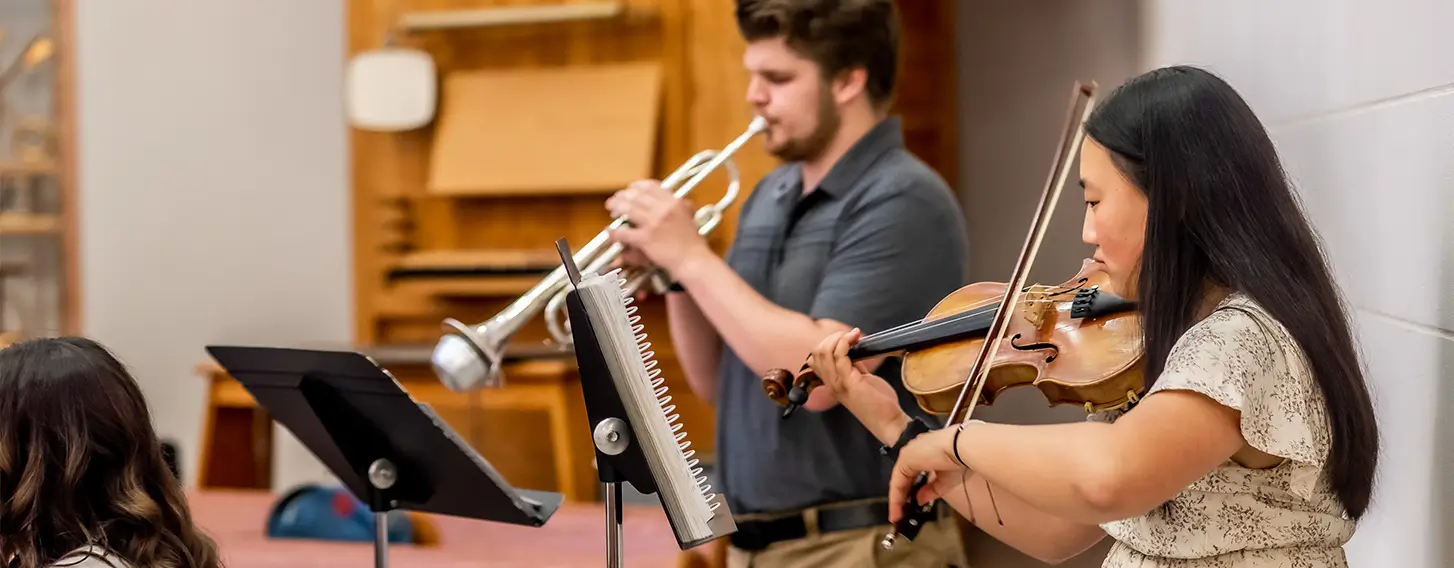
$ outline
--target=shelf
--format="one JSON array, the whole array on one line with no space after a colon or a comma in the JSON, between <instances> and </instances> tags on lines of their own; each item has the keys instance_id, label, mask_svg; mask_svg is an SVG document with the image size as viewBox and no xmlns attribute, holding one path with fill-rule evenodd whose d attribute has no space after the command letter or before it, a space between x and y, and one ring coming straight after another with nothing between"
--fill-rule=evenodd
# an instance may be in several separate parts
<instances>
[{"instance_id":1,"label":"shelf","mask_svg":"<svg viewBox=\"0 0 1454 568\"><path fill-rule=\"evenodd\" d=\"M439 297L472 298L503 297L519 296L540 283L543 274L525 275L456 277L413 278L394 283L389 289L396 293Z\"/></svg>"},{"instance_id":2,"label":"shelf","mask_svg":"<svg viewBox=\"0 0 1454 568\"><path fill-rule=\"evenodd\" d=\"M38 235L59 234L61 230L61 221L59 217L54 215L19 213L0 213L0 235Z\"/></svg>"},{"instance_id":3,"label":"shelf","mask_svg":"<svg viewBox=\"0 0 1454 568\"><path fill-rule=\"evenodd\" d=\"M0 162L0 175L17 175L21 176L30 175L58 175L59 171L57 165L53 162L47 161L30 163L24 162Z\"/></svg>"},{"instance_id":4,"label":"shelf","mask_svg":"<svg viewBox=\"0 0 1454 568\"><path fill-rule=\"evenodd\" d=\"M616 18L626 13L625 2L593 2L566 4L531 6L513 6L487 9L415 12L405 14L398 19L398 29L408 32L487 27L589 20L600 20Z\"/></svg>"},{"instance_id":5,"label":"shelf","mask_svg":"<svg viewBox=\"0 0 1454 568\"><path fill-rule=\"evenodd\" d=\"M517 250L442 250L413 252L401 256L390 269L390 278L431 278L473 276L492 276L529 274L539 277L560 266L559 253L552 249L521 249Z\"/></svg>"}]
</instances>

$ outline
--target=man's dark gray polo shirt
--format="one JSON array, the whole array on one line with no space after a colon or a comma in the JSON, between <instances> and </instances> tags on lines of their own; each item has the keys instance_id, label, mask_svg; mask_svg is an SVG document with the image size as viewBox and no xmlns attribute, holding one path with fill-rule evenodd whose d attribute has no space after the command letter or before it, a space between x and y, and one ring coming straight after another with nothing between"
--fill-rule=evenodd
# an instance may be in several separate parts
<instances>
[{"instance_id":1,"label":"man's dark gray polo shirt","mask_svg":"<svg viewBox=\"0 0 1454 568\"><path fill-rule=\"evenodd\" d=\"M940 299L964 284L968 240L958 200L940 176L904 148L900 119L891 117L876 126L842 157L814 190L804 195L799 164L783 165L763 178L744 202L727 263L761 295L784 308L857 326L868 334L924 317ZM784 421L779 407L762 392L759 373L750 368L726 345L719 369L717 447L719 482L734 513L785 511L825 503L887 495L891 463L879 453L880 443L841 405L822 413L800 411ZM901 403L909 412L924 415L901 386L897 359L882 365L877 373L900 390Z\"/></svg>"}]
</instances>

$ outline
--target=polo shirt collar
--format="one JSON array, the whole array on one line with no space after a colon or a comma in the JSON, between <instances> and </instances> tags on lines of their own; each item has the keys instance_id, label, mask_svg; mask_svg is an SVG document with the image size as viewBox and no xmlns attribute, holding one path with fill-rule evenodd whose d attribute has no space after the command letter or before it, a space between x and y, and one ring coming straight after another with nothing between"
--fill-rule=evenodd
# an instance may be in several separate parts
<instances>
[{"instance_id":1,"label":"polo shirt collar","mask_svg":"<svg viewBox=\"0 0 1454 568\"><path fill-rule=\"evenodd\" d=\"M834 196L841 196L847 193L872 165L887 152L904 147L904 142L901 119L896 116L890 116L879 122L855 143L834 165L813 191L822 191ZM802 192L801 163L793 163L791 174L780 188L781 196L796 196Z\"/></svg>"}]
</instances>

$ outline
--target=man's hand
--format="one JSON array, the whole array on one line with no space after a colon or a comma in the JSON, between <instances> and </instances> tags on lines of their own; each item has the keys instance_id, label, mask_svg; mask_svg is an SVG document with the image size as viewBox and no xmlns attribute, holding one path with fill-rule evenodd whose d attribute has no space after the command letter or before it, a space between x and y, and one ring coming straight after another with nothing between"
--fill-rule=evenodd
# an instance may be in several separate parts
<instances>
[{"instance_id":1,"label":"man's hand","mask_svg":"<svg viewBox=\"0 0 1454 568\"><path fill-rule=\"evenodd\" d=\"M657 269L645 255L638 250L628 246L623 246L622 252L611 265L609 269L617 269L637 271L653 271ZM653 293L649 281L636 291L633 296L638 303L644 302Z\"/></svg>"},{"instance_id":2,"label":"man's hand","mask_svg":"<svg viewBox=\"0 0 1454 568\"><path fill-rule=\"evenodd\" d=\"M653 264L671 273L677 272L685 262L697 255L713 254L705 238L698 233L691 203L677 198L661 187L660 182L651 179L634 182L608 199L606 205L613 215L626 217L631 225L611 232L611 239L641 253Z\"/></svg>"}]
</instances>

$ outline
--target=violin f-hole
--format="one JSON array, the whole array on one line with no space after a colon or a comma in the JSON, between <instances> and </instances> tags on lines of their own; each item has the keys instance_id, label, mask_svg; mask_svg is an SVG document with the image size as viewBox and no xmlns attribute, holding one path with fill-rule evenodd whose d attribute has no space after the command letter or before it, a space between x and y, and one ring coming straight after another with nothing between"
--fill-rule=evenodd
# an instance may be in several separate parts
<instances>
[{"instance_id":1,"label":"violin f-hole","mask_svg":"<svg viewBox=\"0 0 1454 568\"><path fill-rule=\"evenodd\" d=\"M1018 344L1017 340L1021 338L1021 334L1017 333L1010 339L1010 345L1018 350L1025 351L1031 351L1043 349L1048 349L1053 352L1047 356L1046 363L1053 362L1058 355L1059 347L1052 343L1034 343L1023 345Z\"/></svg>"}]
</instances>

